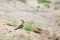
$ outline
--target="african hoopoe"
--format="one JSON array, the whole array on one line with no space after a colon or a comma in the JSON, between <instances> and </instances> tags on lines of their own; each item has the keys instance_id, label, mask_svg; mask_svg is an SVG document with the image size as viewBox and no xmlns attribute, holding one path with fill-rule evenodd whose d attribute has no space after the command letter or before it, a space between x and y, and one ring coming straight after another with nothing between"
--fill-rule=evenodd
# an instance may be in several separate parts
<instances>
[{"instance_id":1,"label":"african hoopoe","mask_svg":"<svg viewBox=\"0 0 60 40\"><path fill-rule=\"evenodd\" d=\"M14 30L20 29L23 28L24 24L24 20L21 20L21 24L15 29Z\"/></svg>"}]
</instances>

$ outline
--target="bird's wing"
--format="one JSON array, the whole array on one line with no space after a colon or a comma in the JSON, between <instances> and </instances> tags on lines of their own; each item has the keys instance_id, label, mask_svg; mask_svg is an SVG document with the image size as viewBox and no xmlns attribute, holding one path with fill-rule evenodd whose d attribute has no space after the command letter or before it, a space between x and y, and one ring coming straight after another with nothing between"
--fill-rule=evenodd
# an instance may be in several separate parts
<instances>
[{"instance_id":1,"label":"bird's wing","mask_svg":"<svg viewBox=\"0 0 60 40\"><path fill-rule=\"evenodd\" d=\"M23 28L23 25L19 25L21 26L18 26L15 30L22 28Z\"/></svg>"}]
</instances>

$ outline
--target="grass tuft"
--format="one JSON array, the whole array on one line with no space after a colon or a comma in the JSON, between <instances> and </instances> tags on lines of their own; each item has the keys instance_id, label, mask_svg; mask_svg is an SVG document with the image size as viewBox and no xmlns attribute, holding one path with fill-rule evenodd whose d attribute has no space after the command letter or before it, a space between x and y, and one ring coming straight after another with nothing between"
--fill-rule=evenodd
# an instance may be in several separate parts
<instances>
[{"instance_id":1,"label":"grass tuft","mask_svg":"<svg viewBox=\"0 0 60 40\"><path fill-rule=\"evenodd\" d=\"M29 31L33 31L34 26L34 22L29 22L31 23L26 23L23 28L25 30Z\"/></svg>"}]
</instances>

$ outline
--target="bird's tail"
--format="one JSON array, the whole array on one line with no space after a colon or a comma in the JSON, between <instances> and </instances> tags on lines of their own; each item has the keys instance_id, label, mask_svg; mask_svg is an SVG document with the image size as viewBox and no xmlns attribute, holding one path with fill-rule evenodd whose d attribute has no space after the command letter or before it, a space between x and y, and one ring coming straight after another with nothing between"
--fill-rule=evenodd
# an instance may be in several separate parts
<instances>
[{"instance_id":1,"label":"bird's tail","mask_svg":"<svg viewBox=\"0 0 60 40\"><path fill-rule=\"evenodd\" d=\"M19 29L19 27L15 28L17 29L13 29L15 30Z\"/></svg>"},{"instance_id":2,"label":"bird's tail","mask_svg":"<svg viewBox=\"0 0 60 40\"><path fill-rule=\"evenodd\" d=\"M16 30L18 29L13 29Z\"/></svg>"}]
</instances>

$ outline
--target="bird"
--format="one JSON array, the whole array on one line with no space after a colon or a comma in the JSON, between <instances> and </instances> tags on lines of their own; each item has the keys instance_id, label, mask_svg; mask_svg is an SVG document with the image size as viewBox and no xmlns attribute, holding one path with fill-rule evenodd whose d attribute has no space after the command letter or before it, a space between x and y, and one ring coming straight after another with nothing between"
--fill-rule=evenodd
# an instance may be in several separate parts
<instances>
[{"instance_id":1,"label":"bird","mask_svg":"<svg viewBox=\"0 0 60 40\"><path fill-rule=\"evenodd\" d=\"M24 24L24 20L23 19L19 20L21 21L21 24L15 29L14 30L20 29L23 28Z\"/></svg>"}]
</instances>

